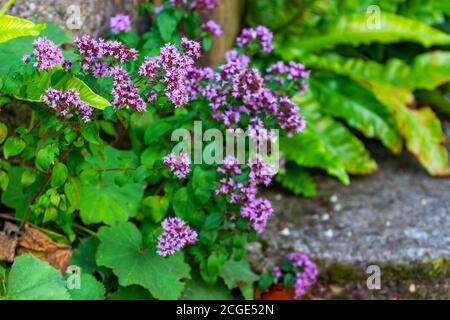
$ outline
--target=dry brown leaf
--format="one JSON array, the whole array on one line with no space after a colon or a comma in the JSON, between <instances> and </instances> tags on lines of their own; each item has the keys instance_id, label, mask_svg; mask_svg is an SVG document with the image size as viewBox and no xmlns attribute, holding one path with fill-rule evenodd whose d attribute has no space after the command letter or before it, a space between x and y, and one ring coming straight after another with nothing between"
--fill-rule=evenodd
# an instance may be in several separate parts
<instances>
[{"instance_id":1,"label":"dry brown leaf","mask_svg":"<svg viewBox=\"0 0 450 320\"><path fill-rule=\"evenodd\" d=\"M18 244L18 235L20 234L19 229L17 226L8 222L5 222L4 229L0 234L0 261L13 262L15 255L16 248Z\"/></svg>"},{"instance_id":2,"label":"dry brown leaf","mask_svg":"<svg viewBox=\"0 0 450 320\"><path fill-rule=\"evenodd\" d=\"M51 264L53 266L63 272L67 269L72 255L72 251L70 246L54 242L53 240L43 233L26 225L23 236L20 238L17 250L17 256L28 253L32 254L36 257Z\"/></svg>"}]
</instances>

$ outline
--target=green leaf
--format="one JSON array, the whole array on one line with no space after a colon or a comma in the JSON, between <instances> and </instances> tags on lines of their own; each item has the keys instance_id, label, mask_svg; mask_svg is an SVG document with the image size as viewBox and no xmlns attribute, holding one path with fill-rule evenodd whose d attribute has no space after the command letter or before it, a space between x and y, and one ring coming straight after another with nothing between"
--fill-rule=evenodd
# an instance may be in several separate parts
<instances>
[{"instance_id":1,"label":"green leaf","mask_svg":"<svg viewBox=\"0 0 450 320\"><path fill-rule=\"evenodd\" d=\"M4 171L0 170L0 189L3 189L1 190L6 191L8 187L9 183L9 178L8 174Z\"/></svg>"},{"instance_id":2,"label":"green leaf","mask_svg":"<svg viewBox=\"0 0 450 320\"><path fill-rule=\"evenodd\" d=\"M8 171L9 177L9 181L7 189L2 193L1 198L2 203L11 208L14 208L16 211L16 217L21 218L25 212L29 205L30 198L38 191L39 187L42 182L42 178L40 175L33 184L33 185L25 188L21 183L22 173L28 169L21 167L13 167Z\"/></svg>"},{"instance_id":3,"label":"green leaf","mask_svg":"<svg viewBox=\"0 0 450 320\"><path fill-rule=\"evenodd\" d=\"M67 300L71 298L65 287L65 283L59 271L47 263L36 258L30 254L26 254L16 258L9 274L7 282L7 298L13 300Z\"/></svg>"},{"instance_id":4,"label":"green leaf","mask_svg":"<svg viewBox=\"0 0 450 320\"><path fill-rule=\"evenodd\" d=\"M81 196L79 207L82 220L85 224L89 224L103 222L110 225L120 222L127 221L129 217L133 217L137 212L141 203L144 189L144 183L133 179L133 171L128 171L124 172L120 169L135 168L138 162L137 157L132 151L122 151L106 146L102 155L88 157L87 162L96 170L88 170L83 172L80 177L81 183ZM117 179L120 175L125 180L119 185ZM97 171L98 169L102 172L99 175ZM107 169L113 169L116 171L110 171Z\"/></svg>"},{"instance_id":5,"label":"green leaf","mask_svg":"<svg viewBox=\"0 0 450 320\"><path fill-rule=\"evenodd\" d=\"M231 260L227 261L224 265L221 272L221 276L229 289L240 287L242 292L246 291L248 285L251 285L260 278L251 271L250 267L247 260L244 259L239 261ZM247 299L251 299L253 297L245 295ZM253 289L252 292L253 295Z\"/></svg>"},{"instance_id":6,"label":"green leaf","mask_svg":"<svg viewBox=\"0 0 450 320\"><path fill-rule=\"evenodd\" d=\"M148 291L140 286L134 285L125 287L120 287L117 291L112 293L108 295L107 299L110 300L154 300L154 299Z\"/></svg>"},{"instance_id":7,"label":"green leaf","mask_svg":"<svg viewBox=\"0 0 450 320\"><path fill-rule=\"evenodd\" d=\"M376 28L369 25L368 16L364 13L353 14L345 16L341 16L334 22L326 26L316 34L297 40L290 39L289 45L308 51L318 50L333 47L339 44L349 44L353 45L366 44L373 42L388 43L403 41L416 42L428 47L435 45L443 45L450 44L450 36L443 32L418 21L383 11L380 15L380 28Z\"/></svg>"},{"instance_id":8,"label":"green leaf","mask_svg":"<svg viewBox=\"0 0 450 320\"><path fill-rule=\"evenodd\" d=\"M80 284L80 289L73 288L75 289L69 289L68 291L70 294L72 300L105 300L105 291L106 291L104 286L101 282L97 281L95 277L89 274L85 273L81 273Z\"/></svg>"},{"instance_id":9,"label":"green leaf","mask_svg":"<svg viewBox=\"0 0 450 320\"><path fill-rule=\"evenodd\" d=\"M42 97L45 93L48 87L52 87L55 89L66 91L73 88L79 92L80 99L97 109L103 110L107 106L111 105L109 101L98 95L84 82L78 78L68 73L64 72L62 77L52 78L56 73L62 71L62 67L60 66L55 67L47 72L35 72L29 76L25 76L20 80L17 66L13 65L7 73L5 84L3 90L17 99L32 102L42 102Z\"/></svg>"},{"instance_id":10,"label":"green leaf","mask_svg":"<svg viewBox=\"0 0 450 320\"><path fill-rule=\"evenodd\" d=\"M298 59L310 68L315 68L334 72L340 75L348 76L356 80L364 83L365 79L381 84L388 82L394 85L410 89L422 88L427 89L432 89L450 81L450 53L443 51L436 51L424 53L416 56L411 65L402 60L394 58L390 59L384 64L364 59L356 58L347 58L334 53L329 53L318 55L308 53L296 48L290 48L279 52L286 59Z\"/></svg>"},{"instance_id":11,"label":"green leaf","mask_svg":"<svg viewBox=\"0 0 450 320\"><path fill-rule=\"evenodd\" d=\"M8 129L5 123L1 122L0 123L0 144L2 144L5 140L7 136L8 132Z\"/></svg>"},{"instance_id":12,"label":"green leaf","mask_svg":"<svg viewBox=\"0 0 450 320\"><path fill-rule=\"evenodd\" d=\"M80 132L83 138L87 141L91 143L97 145L101 145L102 141L99 135L99 130L97 124L92 122L88 122L90 123L85 123L81 125Z\"/></svg>"},{"instance_id":13,"label":"green leaf","mask_svg":"<svg viewBox=\"0 0 450 320\"><path fill-rule=\"evenodd\" d=\"M269 289L273 284L274 282L274 278L270 272L266 272L262 274L259 280L259 284L258 285L260 289L265 290Z\"/></svg>"},{"instance_id":14,"label":"green leaf","mask_svg":"<svg viewBox=\"0 0 450 320\"><path fill-rule=\"evenodd\" d=\"M103 110L106 107L112 104L107 100L94 92L88 85L78 78L67 74L65 77L54 86L55 89L64 90L68 90L73 88L76 89L80 96L80 99L97 109Z\"/></svg>"},{"instance_id":15,"label":"green leaf","mask_svg":"<svg viewBox=\"0 0 450 320\"><path fill-rule=\"evenodd\" d=\"M17 137L8 137L5 142L4 146L3 147L3 153L5 158L8 159L9 157L13 157L18 155L24 150L26 145L24 141L21 139Z\"/></svg>"},{"instance_id":16,"label":"green leaf","mask_svg":"<svg viewBox=\"0 0 450 320\"><path fill-rule=\"evenodd\" d=\"M98 270L95 257L99 243L98 238L94 237L88 237L90 238L85 238L81 240L77 248L73 250L73 255L71 260L71 264L77 266L81 268L82 272L91 274Z\"/></svg>"},{"instance_id":17,"label":"green leaf","mask_svg":"<svg viewBox=\"0 0 450 320\"><path fill-rule=\"evenodd\" d=\"M144 215L149 216L153 222L158 223L164 218L167 213L169 206L170 202L168 198L163 196L154 195L152 196L145 197L142 203L144 212Z\"/></svg>"},{"instance_id":18,"label":"green leaf","mask_svg":"<svg viewBox=\"0 0 450 320\"><path fill-rule=\"evenodd\" d=\"M51 186L55 188L62 186L66 181L68 177L68 170L65 164L58 162L55 166L52 171L51 182Z\"/></svg>"},{"instance_id":19,"label":"green leaf","mask_svg":"<svg viewBox=\"0 0 450 320\"><path fill-rule=\"evenodd\" d=\"M377 170L378 167L376 163L372 158L362 142L347 129L344 125L330 117L324 116L317 114L313 115L306 112L306 107L304 113L311 130L315 132L328 147L328 149L336 155L341 161L345 167L346 171L352 174L370 174Z\"/></svg>"},{"instance_id":20,"label":"green leaf","mask_svg":"<svg viewBox=\"0 0 450 320\"><path fill-rule=\"evenodd\" d=\"M76 210L79 206L79 205L81 198L81 183L79 178L69 177L68 181L64 186L64 192L70 204L70 206L67 211L70 213Z\"/></svg>"},{"instance_id":21,"label":"green leaf","mask_svg":"<svg viewBox=\"0 0 450 320\"><path fill-rule=\"evenodd\" d=\"M101 242L97 254L97 264L112 268L114 273L119 279L120 286L140 285L149 290L152 295L158 299L175 299L179 298L183 291L185 285L183 279L189 278L190 268L184 261L182 252L165 258L161 257L151 250L142 247L142 235L133 223L125 222L112 227L102 227L97 234Z\"/></svg>"},{"instance_id":22,"label":"green leaf","mask_svg":"<svg viewBox=\"0 0 450 320\"><path fill-rule=\"evenodd\" d=\"M295 135L291 138L280 138L280 148L286 161L292 161L301 166L312 168L319 168L327 171L327 173L336 177L344 184L349 184L349 178L344 165L337 155L333 153L332 149L324 142L318 134L307 125L305 129L302 133ZM306 152L298 152L302 150Z\"/></svg>"},{"instance_id":23,"label":"green leaf","mask_svg":"<svg viewBox=\"0 0 450 320\"><path fill-rule=\"evenodd\" d=\"M448 97L439 91L437 90L427 91L429 90L418 90L414 92L414 94L420 102L431 105L435 109L442 113L447 114L445 115L450 115L450 97Z\"/></svg>"},{"instance_id":24,"label":"green leaf","mask_svg":"<svg viewBox=\"0 0 450 320\"><path fill-rule=\"evenodd\" d=\"M286 173L282 174L278 174L276 177L276 181L280 183L283 187L292 191L297 195L303 195L307 197L312 197L316 195L316 186L310 174L304 169L292 163L288 163L286 166Z\"/></svg>"},{"instance_id":25,"label":"green leaf","mask_svg":"<svg viewBox=\"0 0 450 320\"><path fill-rule=\"evenodd\" d=\"M174 124L167 121L161 120L159 120L154 122L150 125L149 126L145 132L145 142L147 145L151 145L161 137L171 132L174 128Z\"/></svg>"},{"instance_id":26,"label":"green leaf","mask_svg":"<svg viewBox=\"0 0 450 320\"><path fill-rule=\"evenodd\" d=\"M38 36L45 28L45 24L36 24L28 20L22 19L17 17L6 15L0 15L0 42L4 42L14 38L26 36Z\"/></svg>"},{"instance_id":27,"label":"green leaf","mask_svg":"<svg viewBox=\"0 0 450 320\"><path fill-rule=\"evenodd\" d=\"M235 298L233 296L221 281L213 285L209 285L205 283L205 282L197 272L194 272L191 279L187 282L185 291L183 293L181 300L231 300Z\"/></svg>"},{"instance_id":28,"label":"green leaf","mask_svg":"<svg viewBox=\"0 0 450 320\"><path fill-rule=\"evenodd\" d=\"M1 264L0 267L0 301L6 293L5 291L4 293L4 288L3 283L6 283L6 270Z\"/></svg>"},{"instance_id":29,"label":"green leaf","mask_svg":"<svg viewBox=\"0 0 450 320\"><path fill-rule=\"evenodd\" d=\"M444 134L439 120L430 108L413 109L407 108L413 99L412 94L406 90L404 90L387 85L382 86L380 85L370 84L380 101L381 101L392 110L399 129L406 141L406 146L408 150L414 154L429 173L435 176L446 176L450 175L450 167L448 153L445 147L446 138Z\"/></svg>"},{"instance_id":30,"label":"green leaf","mask_svg":"<svg viewBox=\"0 0 450 320\"><path fill-rule=\"evenodd\" d=\"M0 78L4 77L11 68L11 66L18 65L23 67L22 58L24 54L30 54L33 50L32 42L35 40L35 37L21 37L10 40L6 42L0 42L0 61L8 61L8 63L4 63L0 64ZM47 38L52 41L56 44L59 45L70 40L70 36L60 27L55 24L47 23L47 28L43 31L41 36Z\"/></svg>"},{"instance_id":31,"label":"green leaf","mask_svg":"<svg viewBox=\"0 0 450 320\"><path fill-rule=\"evenodd\" d=\"M25 187L27 187L31 185L36 181L37 175L35 171L31 170L26 170L22 173L21 180L21 185Z\"/></svg>"},{"instance_id":32,"label":"green leaf","mask_svg":"<svg viewBox=\"0 0 450 320\"><path fill-rule=\"evenodd\" d=\"M170 41L175 30L177 26L179 20L175 15L171 14L171 12L164 10L156 16L156 24L158 28L161 35L162 39L166 42Z\"/></svg>"},{"instance_id":33,"label":"green leaf","mask_svg":"<svg viewBox=\"0 0 450 320\"><path fill-rule=\"evenodd\" d=\"M203 50L207 52L211 49L212 43L212 39L210 37L206 37L204 38L203 39L202 44Z\"/></svg>"},{"instance_id":34,"label":"green leaf","mask_svg":"<svg viewBox=\"0 0 450 320\"><path fill-rule=\"evenodd\" d=\"M195 211L195 206L193 202L192 196L189 191L188 187L184 187L177 190L174 196L172 204L174 210L177 216L178 216L184 220L188 220L189 216Z\"/></svg>"},{"instance_id":35,"label":"green leaf","mask_svg":"<svg viewBox=\"0 0 450 320\"><path fill-rule=\"evenodd\" d=\"M45 172L48 171L48 170L50 166L54 161L56 155L55 153L55 149L51 146L49 145L45 147L41 149L40 149L36 155L35 162L36 166L41 170Z\"/></svg>"},{"instance_id":36,"label":"green leaf","mask_svg":"<svg viewBox=\"0 0 450 320\"><path fill-rule=\"evenodd\" d=\"M345 120L349 126L359 130L368 138L378 138L387 147L396 153L400 152L402 145L401 138L396 129L391 112L387 107L378 101L370 90L347 78L328 75L316 75L310 79L311 90L314 97L320 103L322 111L328 114Z\"/></svg>"}]
</instances>

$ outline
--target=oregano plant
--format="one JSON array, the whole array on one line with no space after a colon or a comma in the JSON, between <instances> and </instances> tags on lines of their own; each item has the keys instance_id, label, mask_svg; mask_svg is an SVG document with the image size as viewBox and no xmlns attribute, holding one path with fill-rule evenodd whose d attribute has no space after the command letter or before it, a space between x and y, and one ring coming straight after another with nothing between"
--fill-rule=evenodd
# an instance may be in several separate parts
<instances>
[{"instance_id":1,"label":"oregano plant","mask_svg":"<svg viewBox=\"0 0 450 320\"><path fill-rule=\"evenodd\" d=\"M251 270L246 257L246 243L264 231L273 211L270 201L260 195L260 190L269 185L283 163L277 144L279 137L301 132L306 124L291 96L305 89L309 72L299 63L279 63L260 71L251 56L268 54L273 48L271 31L263 26L243 30L236 42L236 48L227 52L222 63L213 67L202 67L197 60L211 48L211 38L221 34L221 27L213 21L200 21L201 13L215 7L215 1L169 1L160 6L143 3L143 9L151 12L153 23L149 31L139 37L131 31L131 18L122 14L111 18L111 31L106 39L84 35L72 40L59 28L35 36L36 29L22 37L4 42L0 45L17 47L0 68L0 94L5 102L1 107L0 140L2 155L0 162L1 203L10 210L9 220L16 220L19 230L27 236L27 228L38 228L51 238L57 248L67 244L74 252L62 271L79 269L81 288L62 286L72 275L61 277L52 267L30 255L17 255L11 268L0 268L0 275L7 285L0 292L4 298L19 299L26 265L48 275L45 280L31 279L57 299L95 299L119 297L127 293L136 297L167 299L198 297L196 289L213 285L224 298L229 296L228 290L240 288L240 296L253 299L253 283L259 279ZM229 137L245 143L239 148L227 143ZM26 298L34 298L35 291L31 290Z\"/></svg>"}]
</instances>

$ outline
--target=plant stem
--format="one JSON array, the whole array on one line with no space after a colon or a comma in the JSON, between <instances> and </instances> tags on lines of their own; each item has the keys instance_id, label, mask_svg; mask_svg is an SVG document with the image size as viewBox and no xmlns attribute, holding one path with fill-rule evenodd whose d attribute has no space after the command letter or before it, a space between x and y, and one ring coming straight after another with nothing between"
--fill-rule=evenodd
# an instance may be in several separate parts
<instances>
[{"instance_id":1,"label":"plant stem","mask_svg":"<svg viewBox=\"0 0 450 320\"><path fill-rule=\"evenodd\" d=\"M25 211L24 217L20 225L20 228L22 231L26 224L30 214L32 205L33 205L38 198L44 193L47 187L50 182L51 178L51 172L52 171L48 172L46 178L43 183L40 187L38 191L34 196L31 201L31 202L27 208L26 213Z\"/></svg>"},{"instance_id":2,"label":"plant stem","mask_svg":"<svg viewBox=\"0 0 450 320\"><path fill-rule=\"evenodd\" d=\"M76 223L73 223L73 226L78 229L83 231L93 236L96 236L97 235L96 232L93 231L83 226Z\"/></svg>"}]
</instances>

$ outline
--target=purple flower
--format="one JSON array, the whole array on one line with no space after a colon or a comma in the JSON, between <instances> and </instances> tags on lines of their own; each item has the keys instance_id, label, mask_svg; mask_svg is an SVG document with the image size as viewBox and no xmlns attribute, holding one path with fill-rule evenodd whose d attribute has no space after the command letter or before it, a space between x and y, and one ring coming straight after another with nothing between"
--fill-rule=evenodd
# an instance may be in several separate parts
<instances>
[{"instance_id":1,"label":"purple flower","mask_svg":"<svg viewBox=\"0 0 450 320\"><path fill-rule=\"evenodd\" d=\"M238 159L232 156L228 155L224 158L223 163L223 165L217 169L217 171L224 174L231 175L241 174L242 172L241 168L240 168L238 163Z\"/></svg>"},{"instance_id":2,"label":"purple flower","mask_svg":"<svg viewBox=\"0 0 450 320\"><path fill-rule=\"evenodd\" d=\"M256 232L261 233L265 230L268 220L273 213L273 209L271 203L268 199L262 198L256 198L250 201L246 202L242 204L240 212L241 216L249 219L252 225L252 227Z\"/></svg>"},{"instance_id":3,"label":"purple flower","mask_svg":"<svg viewBox=\"0 0 450 320\"><path fill-rule=\"evenodd\" d=\"M50 87L47 89L46 94L42 97L42 101L49 105L52 108L60 112L60 117L65 118L71 114L71 112L77 114L81 117L84 122L88 122L91 120L91 116L93 109L90 105L80 99L79 94L74 88L64 92L59 90L54 89Z\"/></svg>"},{"instance_id":4,"label":"purple flower","mask_svg":"<svg viewBox=\"0 0 450 320\"><path fill-rule=\"evenodd\" d=\"M92 38L88 35L85 35L74 40L78 52L82 59L80 63L84 71L86 72L90 70L95 77L103 77L108 75L110 71L107 64L116 65L118 61L121 64L137 59L138 53L135 49L131 49L117 41L106 41L101 38L97 40Z\"/></svg>"},{"instance_id":5,"label":"purple flower","mask_svg":"<svg viewBox=\"0 0 450 320\"><path fill-rule=\"evenodd\" d=\"M222 30L221 26L214 21L212 20L210 20L205 23L202 23L201 28L203 30L213 36L217 37L221 36L222 32Z\"/></svg>"},{"instance_id":6,"label":"purple flower","mask_svg":"<svg viewBox=\"0 0 450 320\"><path fill-rule=\"evenodd\" d=\"M187 0L169 0L172 6L179 7L183 7L187 2Z\"/></svg>"},{"instance_id":7,"label":"purple flower","mask_svg":"<svg viewBox=\"0 0 450 320\"><path fill-rule=\"evenodd\" d=\"M201 82L205 80L210 81L214 80L214 71L210 68L202 68L192 67L188 72L184 80L184 84L188 93L191 98L197 98L200 93L202 92L203 88Z\"/></svg>"},{"instance_id":8,"label":"purple flower","mask_svg":"<svg viewBox=\"0 0 450 320\"><path fill-rule=\"evenodd\" d=\"M215 191L216 195L231 195L237 190L238 186L233 178L222 178L219 182L219 186Z\"/></svg>"},{"instance_id":9,"label":"purple flower","mask_svg":"<svg viewBox=\"0 0 450 320\"><path fill-rule=\"evenodd\" d=\"M301 268L301 271L296 273L296 278L294 286L295 290L295 298L297 299L301 297L304 293L308 291L311 286L317 281L318 271L317 265L306 255L303 253L298 252L294 252L289 255L289 259L290 259L294 267Z\"/></svg>"},{"instance_id":10,"label":"purple flower","mask_svg":"<svg viewBox=\"0 0 450 320\"><path fill-rule=\"evenodd\" d=\"M126 62L136 60L138 56L138 53L136 49L126 47L125 45L118 41L108 41L100 43L103 54L108 57L111 57L117 60L122 64Z\"/></svg>"},{"instance_id":11,"label":"purple flower","mask_svg":"<svg viewBox=\"0 0 450 320\"><path fill-rule=\"evenodd\" d=\"M126 70L120 66L116 66L110 69L110 75L114 78L113 85L112 94L114 98L112 102L112 107L119 109L119 108L132 109L139 112L146 110L146 104L140 96L137 87L133 85L131 80Z\"/></svg>"},{"instance_id":12,"label":"purple flower","mask_svg":"<svg viewBox=\"0 0 450 320\"><path fill-rule=\"evenodd\" d=\"M131 30L131 20L129 16L121 13L115 16L110 18L110 27L113 33L117 34L123 31L127 32Z\"/></svg>"},{"instance_id":13,"label":"purple flower","mask_svg":"<svg viewBox=\"0 0 450 320\"><path fill-rule=\"evenodd\" d=\"M102 62L98 62L92 65L92 74L95 78L102 77L106 77L109 73L108 74L107 62L105 61L100 61Z\"/></svg>"},{"instance_id":14,"label":"purple flower","mask_svg":"<svg viewBox=\"0 0 450 320\"><path fill-rule=\"evenodd\" d=\"M201 48L200 43L196 42L197 41L190 40L185 37L184 36L181 40L181 43L187 55L197 59L199 58L201 53L200 54Z\"/></svg>"},{"instance_id":15,"label":"purple flower","mask_svg":"<svg viewBox=\"0 0 450 320\"><path fill-rule=\"evenodd\" d=\"M31 58L29 54L24 54L22 58L22 62L26 64L30 62Z\"/></svg>"},{"instance_id":16,"label":"purple flower","mask_svg":"<svg viewBox=\"0 0 450 320\"><path fill-rule=\"evenodd\" d=\"M296 104L291 101L286 97L280 97L280 106L279 111L277 115L278 122L281 128L285 130L288 136L292 136L292 134L302 132L306 126L306 122L304 118L300 115L299 108Z\"/></svg>"},{"instance_id":17,"label":"purple flower","mask_svg":"<svg viewBox=\"0 0 450 320\"><path fill-rule=\"evenodd\" d=\"M155 57L151 58L149 57L145 57L144 61L140 67L139 70L139 75L146 78L151 79L156 77L160 74L161 70L160 64L159 57Z\"/></svg>"},{"instance_id":18,"label":"purple flower","mask_svg":"<svg viewBox=\"0 0 450 320\"><path fill-rule=\"evenodd\" d=\"M310 70L306 70L304 65L296 62L292 61L287 65L282 61L280 61L266 69L267 75L265 80L269 81L273 80L280 85L284 85L286 79L291 81L297 84L301 94L306 90L306 83L303 83L305 79L309 78L310 74L311 74Z\"/></svg>"},{"instance_id":19,"label":"purple flower","mask_svg":"<svg viewBox=\"0 0 450 320\"><path fill-rule=\"evenodd\" d=\"M66 60L68 59L64 60L63 65L62 65L64 70L67 71L69 71L71 69L73 62L70 60Z\"/></svg>"},{"instance_id":20,"label":"purple flower","mask_svg":"<svg viewBox=\"0 0 450 320\"><path fill-rule=\"evenodd\" d=\"M282 276L282 271L280 267L278 266L274 266L272 270L272 276L277 279L281 278Z\"/></svg>"},{"instance_id":21,"label":"purple flower","mask_svg":"<svg viewBox=\"0 0 450 320\"><path fill-rule=\"evenodd\" d=\"M102 43L104 42L103 39L99 39L99 41L90 37L89 35L85 35L80 38L76 38L73 43L76 45L78 53L83 59L80 63L84 71L88 70L90 66L94 61L103 57L103 48Z\"/></svg>"},{"instance_id":22,"label":"purple flower","mask_svg":"<svg viewBox=\"0 0 450 320\"><path fill-rule=\"evenodd\" d=\"M156 99L157 99L158 96L156 95L158 94L153 91L149 91L146 96L148 102L152 102L153 101Z\"/></svg>"},{"instance_id":23,"label":"purple flower","mask_svg":"<svg viewBox=\"0 0 450 320\"><path fill-rule=\"evenodd\" d=\"M169 99L174 103L175 107L180 107L186 104L189 100L188 90L185 84L187 74L193 69L194 61L190 55L182 55L173 44L167 43L160 51L159 59L165 72L166 94Z\"/></svg>"},{"instance_id":24,"label":"purple flower","mask_svg":"<svg viewBox=\"0 0 450 320\"><path fill-rule=\"evenodd\" d=\"M168 154L163 160L163 164L172 171L177 178L181 179L185 179L189 173L190 171L190 167L191 161L188 154L182 152L177 156L173 153Z\"/></svg>"},{"instance_id":25,"label":"purple flower","mask_svg":"<svg viewBox=\"0 0 450 320\"><path fill-rule=\"evenodd\" d=\"M164 230L162 234L158 237L157 252L160 256L166 256L171 255L175 253L184 248L187 243L192 245L196 243L198 235L197 235L196 231L192 230L183 220L177 217L169 217L162 221L162 226Z\"/></svg>"},{"instance_id":26,"label":"purple flower","mask_svg":"<svg viewBox=\"0 0 450 320\"><path fill-rule=\"evenodd\" d=\"M192 2L190 6L190 9L194 9L204 11L202 10L214 9L217 5L216 0L192 0Z\"/></svg>"},{"instance_id":27,"label":"purple flower","mask_svg":"<svg viewBox=\"0 0 450 320\"><path fill-rule=\"evenodd\" d=\"M51 41L46 38L39 38L33 41L33 48L34 46L33 54L36 58L34 65L38 70L42 70L47 71L57 65L59 65L63 62L64 58L63 59L62 51Z\"/></svg>"},{"instance_id":28,"label":"purple flower","mask_svg":"<svg viewBox=\"0 0 450 320\"><path fill-rule=\"evenodd\" d=\"M271 183L272 179L276 172L274 165L264 162L261 155L257 155L251 159L250 158L249 165L250 169L249 178L251 184L257 185L262 184L267 186Z\"/></svg>"},{"instance_id":29,"label":"purple flower","mask_svg":"<svg viewBox=\"0 0 450 320\"><path fill-rule=\"evenodd\" d=\"M257 41L261 49L265 53L270 53L273 49L273 43L272 45L273 37L273 33L267 28L263 26L259 26L255 28L247 28L243 29L240 35L236 40L238 46L243 47Z\"/></svg>"}]
</instances>

